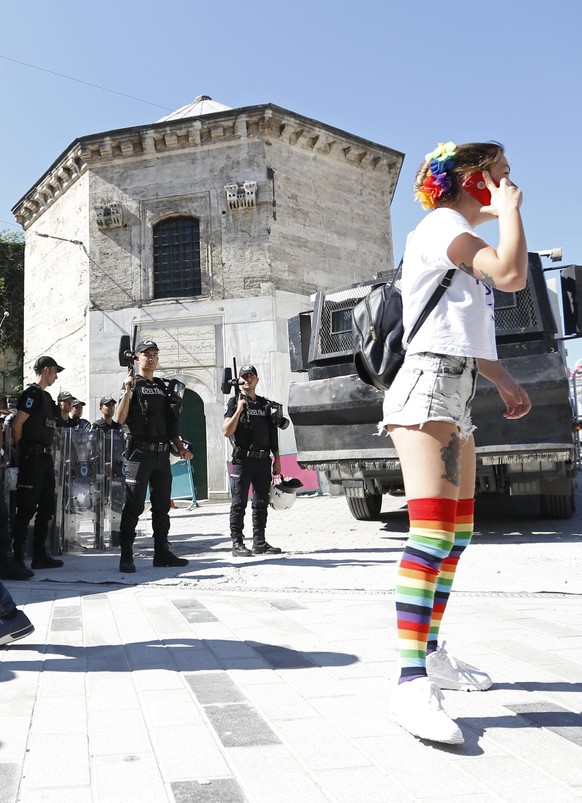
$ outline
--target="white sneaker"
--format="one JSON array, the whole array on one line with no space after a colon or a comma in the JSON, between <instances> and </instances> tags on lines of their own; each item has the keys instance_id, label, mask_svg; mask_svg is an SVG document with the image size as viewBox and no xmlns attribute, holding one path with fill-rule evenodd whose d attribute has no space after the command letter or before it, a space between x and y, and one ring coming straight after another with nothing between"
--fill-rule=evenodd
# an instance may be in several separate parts
<instances>
[{"instance_id":1,"label":"white sneaker","mask_svg":"<svg viewBox=\"0 0 582 803\"><path fill-rule=\"evenodd\" d=\"M473 691L477 690L481 691L489 689L492 684L492 680L488 674L468 664L449 655L446 650L446 641L436 651L427 656L426 667L428 676L440 689Z\"/></svg>"},{"instance_id":2,"label":"white sneaker","mask_svg":"<svg viewBox=\"0 0 582 803\"><path fill-rule=\"evenodd\" d=\"M443 696L438 687L426 677L422 677L397 685L393 691L391 701L390 713L395 722L413 735L426 740L451 744L462 744L464 740L462 733L458 726L445 712L441 703Z\"/></svg>"}]
</instances>

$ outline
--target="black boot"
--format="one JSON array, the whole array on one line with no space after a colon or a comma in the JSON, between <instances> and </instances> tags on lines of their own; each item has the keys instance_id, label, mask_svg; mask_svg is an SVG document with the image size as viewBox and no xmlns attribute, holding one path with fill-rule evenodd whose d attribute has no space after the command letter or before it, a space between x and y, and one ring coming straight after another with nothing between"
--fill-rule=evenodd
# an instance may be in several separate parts
<instances>
[{"instance_id":1,"label":"black boot","mask_svg":"<svg viewBox=\"0 0 582 803\"><path fill-rule=\"evenodd\" d=\"M170 546L168 541L165 537L164 540L154 537L154 550L153 567L182 567L188 565L188 560L177 556L170 551Z\"/></svg>"},{"instance_id":2,"label":"black boot","mask_svg":"<svg viewBox=\"0 0 582 803\"><path fill-rule=\"evenodd\" d=\"M120 559L119 568L119 573L135 573L136 569L134 561L132 555L126 555L122 552Z\"/></svg>"},{"instance_id":3,"label":"black boot","mask_svg":"<svg viewBox=\"0 0 582 803\"><path fill-rule=\"evenodd\" d=\"M24 561L18 562L9 556L7 556L0 558L0 580L27 580L34 576L34 572L29 569L25 566Z\"/></svg>"},{"instance_id":4,"label":"black boot","mask_svg":"<svg viewBox=\"0 0 582 803\"><path fill-rule=\"evenodd\" d=\"M245 546L244 541L242 535L233 539L232 556L237 557L247 557L252 555L252 552Z\"/></svg>"},{"instance_id":5,"label":"black boot","mask_svg":"<svg viewBox=\"0 0 582 803\"><path fill-rule=\"evenodd\" d=\"M64 564L62 560L53 558L45 549L43 552L34 553L31 567L34 569L46 569L61 568Z\"/></svg>"},{"instance_id":6,"label":"black boot","mask_svg":"<svg viewBox=\"0 0 582 803\"><path fill-rule=\"evenodd\" d=\"M129 550L125 549L121 549L121 553L119 567L119 571L122 573L135 573L136 569L131 548Z\"/></svg>"},{"instance_id":7,"label":"black boot","mask_svg":"<svg viewBox=\"0 0 582 803\"><path fill-rule=\"evenodd\" d=\"M15 542L13 545L13 560L19 567L26 568L25 561L26 551L26 547L24 543L19 543Z\"/></svg>"},{"instance_id":8,"label":"black boot","mask_svg":"<svg viewBox=\"0 0 582 803\"><path fill-rule=\"evenodd\" d=\"M186 559L180 558L172 553L168 548L162 551L154 550L153 567L180 567L188 565L189 561Z\"/></svg>"},{"instance_id":9,"label":"black boot","mask_svg":"<svg viewBox=\"0 0 582 803\"><path fill-rule=\"evenodd\" d=\"M121 556L119 559L119 571L123 574L133 574L135 571L135 564L133 561L133 536L123 535L120 532L119 541L121 548Z\"/></svg>"},{"instance_id":10,"label":"black boot","mask_svg":"<svg viewBox=\"0 0 582 803\"><path fill-rule=\"evenodd\" d=\"M257 539L253 538L253 545L252 554L254 555L273 554L281 554L282 550L280 548L272 546L266 542L263 536L262 539Z\"/></svg>"},{"instance_id":11,"label":"black boot","mask_svg":"<svg viewBox=\"0 0 582 803\"><path fill-rule=\"evenodd\" d=\"M136 569L133 558L133 537L120 535L121 554L120 556L119 571L122 573L135 573Z\"/></svg>"}]
</instances>

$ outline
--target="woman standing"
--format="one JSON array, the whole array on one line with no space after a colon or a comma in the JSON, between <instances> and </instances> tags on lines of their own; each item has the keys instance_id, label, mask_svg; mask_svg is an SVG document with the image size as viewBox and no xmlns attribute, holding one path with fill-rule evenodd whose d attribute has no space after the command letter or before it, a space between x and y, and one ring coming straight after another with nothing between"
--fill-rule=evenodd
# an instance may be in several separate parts
<instances>
[{"instance_id":1,"label":"woman standing","mask_svg":"<svg viewBox=\"0 0 582 803\"><path fill-rule=\"evenodd\" d=\"M442 689L486 690L492 684L489 675L451 657L438 642L440 624L450 592L457 562L472 537L476 467L476 457L470 408L478 372L495 384L506 407L504 417L515 420L527 414L532 406L526 393L496 359L493 287L510 293L526 286L528 257L520 210L523 194L509 179L510 168L502 146L494 142L457 145L448 141L427 155L416 176L415 191L424 208L433 210L408 237L403 264L402 286L405 338L447 270L457 267L452 282L422 327L408 345L405 362L384 400L382 427L389 432L399 456L404 478L410 521L409 537L400 562L395 593L400 656L400 678L392 698L392 716L401 726L417 737L445 743L463 743L462 732L442 708ZM478 236L474 227L496 218L499 225L499 245L494 248Z\"/></svg>"}]
</instances>

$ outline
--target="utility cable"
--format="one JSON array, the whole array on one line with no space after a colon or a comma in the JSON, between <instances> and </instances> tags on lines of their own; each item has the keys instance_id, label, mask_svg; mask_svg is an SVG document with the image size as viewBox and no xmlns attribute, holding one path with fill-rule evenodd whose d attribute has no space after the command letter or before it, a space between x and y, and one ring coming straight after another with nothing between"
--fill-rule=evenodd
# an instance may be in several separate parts
<instances>
[{"instance_id":1,"label":"utility cable","mask_svg":"<svg viewBox=\"0 0 582 803\"><path fill-rule=\"evenodd\" d=\"M37 70L88 86L104 91L119 95L123 97L163 109L167 111L174 111L168 107L132 96L128 94L105 87L80 79L41 67L22 61L11 58L0 54L0 58L11 62Z\"/></svg>"}]
</instances>

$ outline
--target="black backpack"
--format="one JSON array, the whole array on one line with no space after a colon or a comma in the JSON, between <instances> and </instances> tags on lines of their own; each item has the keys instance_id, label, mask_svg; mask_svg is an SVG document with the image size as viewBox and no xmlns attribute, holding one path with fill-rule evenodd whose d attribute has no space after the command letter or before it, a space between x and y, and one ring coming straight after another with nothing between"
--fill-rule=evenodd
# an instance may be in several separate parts
<instances>
[{"instance_id":1,"label":"black backpack","mask_svg":"<svg viewBox=\"0 0 582 803\"><path fill-rule=\"evenodd\" d=\"M388 390L395 378L404 360L405 352L403 345L404 329L402 319L403 309L401 292L402 260L391 282L374 286L366 296L353 307L352 329L354 344L354 365L359 378L380 390ZM409 337L410 342L451 283L455 269L451 269L445 275L426 305L413 328Z\"/></svg>"}]
</instances>

